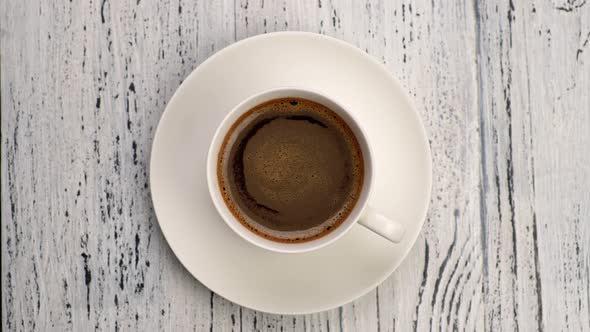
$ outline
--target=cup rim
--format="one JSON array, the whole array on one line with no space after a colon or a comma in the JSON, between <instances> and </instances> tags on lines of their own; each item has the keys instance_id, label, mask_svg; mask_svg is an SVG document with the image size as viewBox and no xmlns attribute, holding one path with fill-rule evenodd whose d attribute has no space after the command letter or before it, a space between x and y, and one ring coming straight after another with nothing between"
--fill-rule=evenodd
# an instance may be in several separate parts
<instances>
[{"instance_id":1,"label":"cup rim","mask_svg":"<svg viewBox=\"0 0 590 332\"><path fill-rule=\"evenodd\" d=\"M333 243L350 231L363 214L368 203L371 191L374 186L373 165L373 154L365 132L356 117L342 104L322 92L312 89L293 86L285 86L269 89L253 94L242 101L232 108L219 124L216 129L208 149L206 171L208 190L216 210L227 225L244 240L263 249L279 253L304 253L320 249ZM240 223L230 210L222 197L217 178L217 160L222 141L230 128L241 115L257 105L273 99L289 97L288 92L311 95L330 103L338 109L334 111L340 116L349 117L344 120L353 131L363 153L364 173L363 187L356 203L348 217L330 233L313 240L296 243L284 243L267 239L255 233ZM268 98L263 98L274 93L285 93L285 95ZM259 97L263 100L255 102Z\"/></svg>"}]
</instances>

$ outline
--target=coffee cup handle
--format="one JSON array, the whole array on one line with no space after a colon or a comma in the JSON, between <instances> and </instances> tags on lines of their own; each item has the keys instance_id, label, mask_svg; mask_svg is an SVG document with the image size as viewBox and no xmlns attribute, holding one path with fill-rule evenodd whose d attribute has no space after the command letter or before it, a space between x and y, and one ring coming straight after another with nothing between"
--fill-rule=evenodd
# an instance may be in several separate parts
<instances>
[{"instance_id":1,"label":"coffee cup handle","mask_svg":"<svg viewBox=\"0 0 590 332\"><path fill-rule=\"evenodd\" d=\"M359 225L360 224L377 234L392 242L397 243L401 242L405 234L405 227L398 222L387 217L378 212L370 206L367 206L362 216L359 221Z\"/></svg>"}]
</instances>

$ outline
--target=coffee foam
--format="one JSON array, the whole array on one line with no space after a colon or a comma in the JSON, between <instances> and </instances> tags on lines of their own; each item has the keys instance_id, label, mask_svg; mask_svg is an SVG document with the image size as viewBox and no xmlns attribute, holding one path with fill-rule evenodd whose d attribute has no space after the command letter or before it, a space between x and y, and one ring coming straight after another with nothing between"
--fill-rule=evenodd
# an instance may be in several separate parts
<instances>
[{"instance_id":1,"label":"coffee foam","mask_svg":"<svg viewBox=\"0 0 590 332\"><path fill-rule=\"evenodd\" d=\"M362 153L359 145L352 131L344 121L332 111L320 104L308 100L296 98L283 98L264 103L255 107L244 114L234 123L224 138L218 158L217 166L218 182L225 202L231 212L240 223L258 235L273 241L290 243L307 242L321 237L329 233L339 226L346 219L353 209L359 197L363 182L364 170ZM343 203L339 204L341 208L321 224L304 230L282 231L271 229L255 221L238 204L230 189L230 185L226 180L230 178L229 161L236 143L241 133L252 124L261 121L259 117L288 116L301 110L290 103L295 103L312 111L314 115L338 130L346 141L346 145L351 147L352 157L352 163L351 168L353 176L352 187ZM254 155L261 160L260 169L274 170L275 174L266 174L270 178L284 179L286 176L288 181L294 181L293 188L297 189L305 185L304 179L290 179L287 175L279 173L283 170L277 170L271 166L277 160L269 160L261 156ZM279 145L273 155L286 159L285 165L290 165L294 163L305 164L306 157L304 153L295 153L291 150L281 150ZM290 197L283 197L280 199L297 199L298 191L289 192ZM314 181L322 180L319 176ZM314 174L308 176L313 178ZM336 205L337 198L334 199Z\"/></svg>"}]
</instances>

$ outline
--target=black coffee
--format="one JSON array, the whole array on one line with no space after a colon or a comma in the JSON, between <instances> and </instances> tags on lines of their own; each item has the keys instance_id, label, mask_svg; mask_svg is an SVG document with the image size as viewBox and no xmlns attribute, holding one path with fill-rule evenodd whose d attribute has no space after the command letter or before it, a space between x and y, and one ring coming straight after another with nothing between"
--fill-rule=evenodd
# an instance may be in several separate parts
<instances>
[{"instance_id":1,"label":"black coffee","mask_svg":"<svg viewBox=\"0 0 590 332\"><path fill-rule=\"evenodd\" d=\"M308 100L296 98L283 98L270 101L255 107L244 114L235 122L224 138L217 165L218 180L226 204L239 221L254 232L268 239L280 242L304 242L318 238L330 232L344 221L354 207L360 193L364 176L362 151L352 131L338 115L325 106Z\"/></svg>"}]
</instances>

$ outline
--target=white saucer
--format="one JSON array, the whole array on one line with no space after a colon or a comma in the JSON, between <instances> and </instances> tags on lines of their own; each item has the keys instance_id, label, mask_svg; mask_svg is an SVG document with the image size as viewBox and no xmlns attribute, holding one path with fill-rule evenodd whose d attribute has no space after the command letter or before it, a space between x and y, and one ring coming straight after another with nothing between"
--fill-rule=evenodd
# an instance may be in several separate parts
<instances>
[{"instance_id":1,"label":"white saucer","mask_svg":"<svg viewBox=\"0 0 590 332\"><path fill-rule=\"evenodd\" d=\"M150 175L153 204L163 233L174 253L192 275L216 293L243 306L270 313L295 314L322 311L345 304L373 289L394 271L410 250L423 224L430 198L431 178L430 150L423 126L413 105L398 83L381 64L353 46L332 38L311 33L288 32L261 35L238 42L212 56L191 73L174 94L159 123L152 149ZM206 176L206 159L210 141L221 120L239 102L260 91L282 86L301 86L324 92L349 108L365 128L373 148L375 168L375 185L370 204L387 215L395 215L406 227L406 236L400 244L393 244L358 225L334 244L314 252L302 254L282 254L270 252L250 244L231 231L215 210L208 191Z\"/></svg>"}]
</instances>

